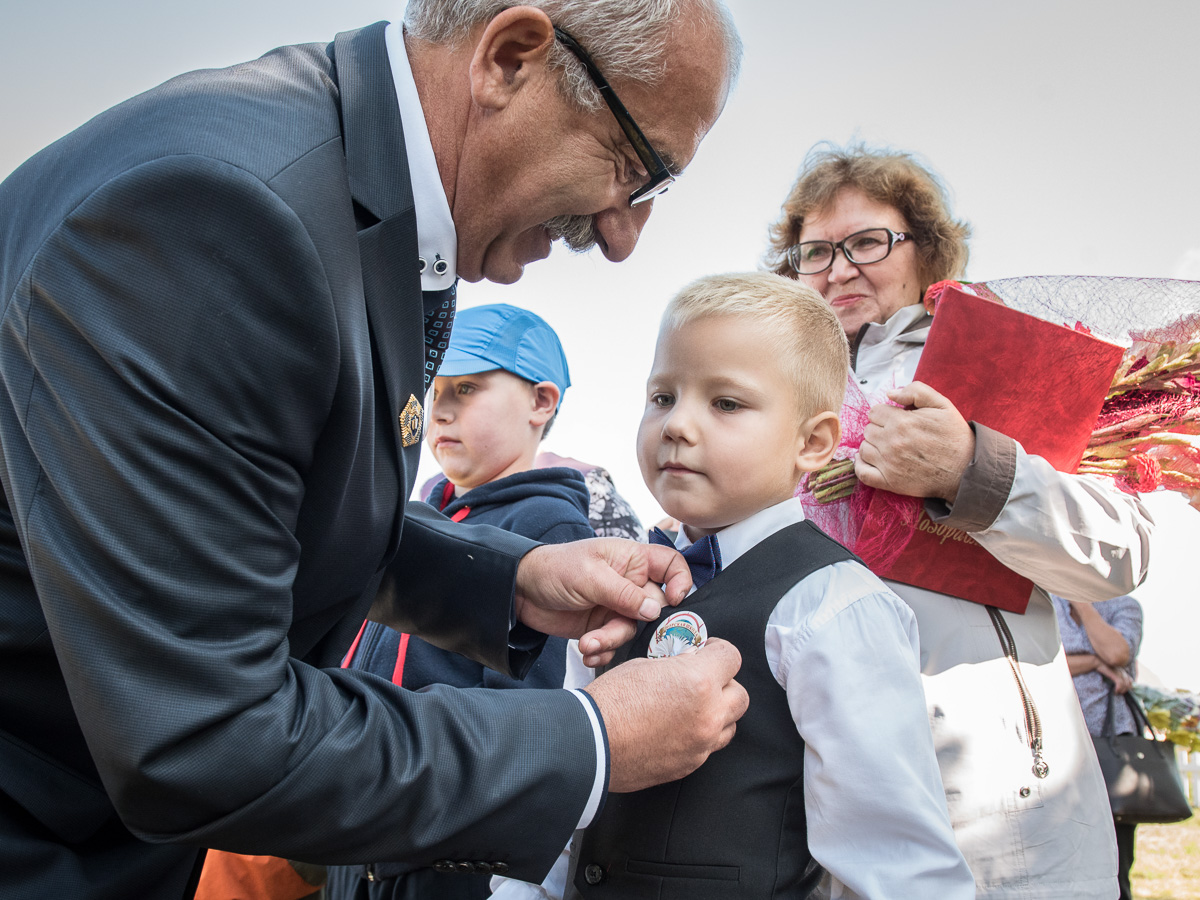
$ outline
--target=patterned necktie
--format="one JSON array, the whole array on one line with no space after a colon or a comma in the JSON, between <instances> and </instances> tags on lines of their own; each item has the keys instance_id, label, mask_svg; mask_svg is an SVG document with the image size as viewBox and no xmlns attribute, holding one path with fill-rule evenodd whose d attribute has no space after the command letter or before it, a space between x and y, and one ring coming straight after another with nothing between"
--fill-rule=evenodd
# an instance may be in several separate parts
<instances>
[{"instance_id":1,"label":"patterned necktie","mask_svg":"<svg viewBox=\"0 0 1200 900\"><path fill-rule=\"evenodd\" d=\"M716 535L706 535L681 552L691 571L694 587L698 590L719 573L722 568L722 564L719 546ZM649 542L674 548L675 544L668 535L656 526L648 534Z\"/></svg>"},{"instance_id":2,"label":"patterned necktie","mask_svg":"<svg viewBox=\"0 0 1200 900\"><path fill-rule=\"evenodd\" d=\"M451 287L438 291L423 291L424 339L426 349L424 367L424 388L427 393L436 374L449 343L455 313L456 291L457 280Z\"/></svg>"}]
</instances>

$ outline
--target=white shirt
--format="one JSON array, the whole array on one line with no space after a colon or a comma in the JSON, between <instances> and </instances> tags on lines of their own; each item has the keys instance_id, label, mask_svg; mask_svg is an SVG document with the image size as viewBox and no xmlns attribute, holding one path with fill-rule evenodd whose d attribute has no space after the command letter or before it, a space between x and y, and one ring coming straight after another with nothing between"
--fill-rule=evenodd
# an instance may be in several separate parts
<instances>
[{"instance_id":1,"label":"white shirt","mask_svg":"<svg viewBox=\"0 0 1200 900\"><path fill-rule=\"evenodd\" d=\"M929 325L909 331L911 326L927 314L924 306L918 303L901 308L882 325L872 324L863 335L858 346L853 376L864 394L874 403L884 402L888 390L908 385L912 381L929 333Z\"/></svg>"},{"instance_id":2,"label":"white shirt","mask_svg":"<svg viewBox=\"0 0 1200 900\"><path fill-rule=\"evenodd\" d=\"M974 881L954 838L933 746L919 671L919 645L915 618L908 606L862 565L849 560L824 568L799 582L782 597L769 619L764 639L768 666L786 692L793 721L805 743L804 786L809 852L828 872L817 895L842 900L929 900L969 900L975 896ZM723 565L728 565L773 533L805 518L800 500L790 499L724 529L717 537ZM563 861L540 887L493 879L497 898L535 900L560 897L566 866ZM681 551L692 543L681 531L676 545Z\"/></svg>"},{"instance_id":3,"label":"white shirt","mask_svg":"<svg viewBox=\"0 0 1200 900\"><path fill-rule=\"evenodd\" d=\"M411 179L417 225L418 255L428 262L421 276L423 291L439 290L451 287L456 279L457 240L455 226L442 183L404 42L402 26L391 22L385 29L385 40L400 112ZM446 272L440 275L435 272L435 262L439 257L447 262Z\"/></svg>"},{"instance_id":4,"label":"white shirt","mask_svg":"<svg viewBox=\"0 0 1200 900\"><path fill-rule=\"evenodd\" d=\"M421 277L423 291L451 288L457 278L456 264L457 242L455 226L444 190L403 38L402 26L391 22L385 29L385 40L402 123L415 207L419 256L427 262ZM601 725L591 702L579 691L572 691L584 707L593 731L597 764L593 787L579 821L578 828L586 827L595 816L603 794L608 761L608 755ZM435 261L439 257L447 262L446 271L440 275L435 270Z\"/></svg>"}]
</instances>

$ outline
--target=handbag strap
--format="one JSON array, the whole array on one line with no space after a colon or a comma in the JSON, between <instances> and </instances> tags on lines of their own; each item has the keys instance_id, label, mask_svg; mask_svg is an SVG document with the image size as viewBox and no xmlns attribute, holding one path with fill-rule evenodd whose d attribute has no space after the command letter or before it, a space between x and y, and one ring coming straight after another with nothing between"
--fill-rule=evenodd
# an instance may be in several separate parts
<instances>
[{"instance_id":1,"label":"handbag strap","mask_svg":"<svg viewBox=\"0 0 1200 900\"><path fill-rule=\"evenodd\" d=\"M1115 728L1115 715L1114 700L1116 695L1112 684L1109 683L1107 695L1106 712L1101 734L1101 736L1113 736ZM1108 679L1104 679L1106 683Z\"/></svg>"},{"instance_id":2,"label":"handbag strap","mask_svg":"<svg viewBox=\"0 0 1200 900\"><path fill-rule=\"evenodd\" d=\"M1139 728L1139 733L1148 730L1152 738L1157 741L1163 740L1150 722L1147 714L1139 701L1132 691L1127 691L1123 696L1136 724ZM1110 698L1110 712L1111 710L1111 696Z\"/></svg>"}]
</instances>

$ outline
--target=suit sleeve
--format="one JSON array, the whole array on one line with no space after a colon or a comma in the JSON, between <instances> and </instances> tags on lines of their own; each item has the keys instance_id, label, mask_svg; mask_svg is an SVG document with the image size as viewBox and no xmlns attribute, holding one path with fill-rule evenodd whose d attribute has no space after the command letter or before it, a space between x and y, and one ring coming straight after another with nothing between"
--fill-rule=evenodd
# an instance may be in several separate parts
<instances>
[{"instance_id":1,"label":"suit sleeve","mask_svg":"<svg viewBox=\"0 0 1200 900\"><path fill-rule=\"evenodd\" d=\"M331 295L316 253L299 219L258 180L229 165L200 158L175 157L140 166L96 190L49 236L30 268L4 352L27 361L27 381L5 377L20 426L3 435L14 515L69 694L104 785L124 823L139 837L326 863L392 859L419 867L438 859L504 860L519 877L542 878L575 826L595 778L596 756L591 727L578 699L563 691L403 691L361 672L317 670L289 657L288 633L300 547L295 532L313 445L332 404L338 347ZM421 573L430 573L449 538L405 530L403 546ZM506 629L483 625L459 642L496 658ZM528 544L514 539L497 550L511 570ZM401 604L420 606L432 575L423 574ZM504 597L486 615L503 625L511 606ZM446 594L471 580L441 576ZM431 628L449 631L444 617L428 616Z\"/></svg>"},{"instance_id":2,"label":"suit sleeve","mask_svg":"<svg viewBox=\"0 0 1200 900\"><path fill-rule=\"evenodd\" d=\"M415 502L408 505L400 550L384 576L370 617L398 631L416 634L440 648L468 657L492 669L517 678L524 677L544 645L546 636L516 622L513 604L518 561L538 543L493 526L456 524L426 504ZM481 604L482 597L496 598L497 602ZM408 602L413 597L422 598L420 603Z\"/></svg>"}]
</instances>

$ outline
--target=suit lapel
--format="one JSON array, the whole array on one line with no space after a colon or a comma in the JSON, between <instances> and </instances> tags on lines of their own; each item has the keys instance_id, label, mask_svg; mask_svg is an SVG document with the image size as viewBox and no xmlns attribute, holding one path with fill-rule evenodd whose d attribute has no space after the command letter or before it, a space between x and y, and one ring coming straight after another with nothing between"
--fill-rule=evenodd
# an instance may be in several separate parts
<instances>
[{"instance_id":1,"label":"suit lapel","mask_svg":"<svg viewBox=\"0 0 1200 900\"><path fill-rule=\"evenodd\" d=\"M419 272L415 213L403 132L384 35L385 23L381 22L359 30L338 34L334 42L334 58L341 100L344 141L350 187L360 221L358 235L364 294L377 362L385 384L397 461L404 461L398 417L411 395L423 400L424 320ZM411 467L415 470L419 442L412 450Z\"/></svg>"}]
</instances>

